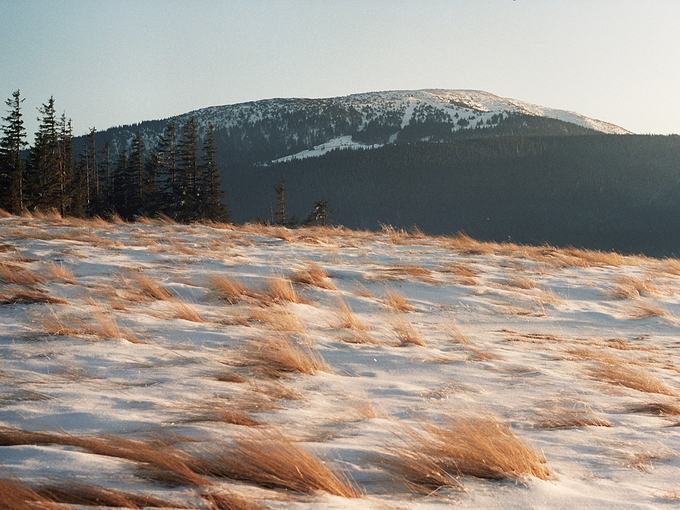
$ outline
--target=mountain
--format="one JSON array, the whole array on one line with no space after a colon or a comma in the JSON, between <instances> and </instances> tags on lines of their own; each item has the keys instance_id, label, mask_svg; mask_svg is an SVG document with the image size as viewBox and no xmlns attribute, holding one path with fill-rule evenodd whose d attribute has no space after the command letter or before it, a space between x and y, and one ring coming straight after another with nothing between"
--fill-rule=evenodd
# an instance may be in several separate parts
<instances>
[{"instance_id":1,"label":"mountain","mask_svg":"<svg viewBox=\"0 0 680 510\"><path fill-rule=\"evenodd\" d=\"M571 112L538 106L480 91L424 90L367 93L327 99L274 99L202 109L172 118L110 129L97 134L97 148L109 141L113 157L140 132L148 148L156 145L168 123L174 121L180 127L190 118L196 118L201 138L211 123L215 128L219 165L233 221L274 221L276 205L275 187L285 180L286 207L291 217L303 220L321 198L329 202L335 222L354 228L378 229L382 223L401 228L417 227L430 234L451 234L461 231L484 240L512 240L524 243L545 243L666 256L680 254L680 136L636 136L620 127Z\"/></svg>"},{"instance_id":2,"label":"mountain","mask_svg":"<svg viewBox=\"0 0 680 510\"><path fill-rule=\"evenodd\" d=\"M572 112L544 107L512 99L502 98L484 91L431 89L427 90L375 92L323 99L274 99L205 108L160 121L148 121L135 125L113 128L98 134L98 144L110 141L114 156L124 147L129 146L137 131L141 131L146 147L155 146L168 123L174 121L180 126L192 117L197 120L201 139L210 123L215 127L219 151L226 166L260 164L313 155L319 155L338 148L372 148L390 143L422 141L447 141L460 138L517 135L560 135L592 133L629 134L626 129Z\"/></svg>"}]
</instances>

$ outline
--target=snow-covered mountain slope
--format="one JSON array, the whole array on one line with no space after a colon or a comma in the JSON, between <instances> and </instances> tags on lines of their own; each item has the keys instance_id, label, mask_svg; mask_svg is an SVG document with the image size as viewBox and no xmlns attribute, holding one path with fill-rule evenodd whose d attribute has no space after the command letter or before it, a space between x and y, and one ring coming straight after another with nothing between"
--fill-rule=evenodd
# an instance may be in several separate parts
<instances>
[{"instance_id":1,"label":"snow-covered mountain slope","mask_svg":"<svg viewBox=\"0 0 680 510\"><path fill-rule=\"evenodd\" d=\"M179 128L190 118L197 119L201 141L209 125L215 127L219 151L230 151L238 160L253 163L267 164L272 161L320 155L336 144L339 148L380 146L386 143L424 141L445 141L462 136L497 136L507 134L577 134L597 132L612 134L629 134L627 130L609 123L589 118L577 113L535 105L518 100L503 98L484 91L430 89L424 90L372 92L332 98L312 99L270 99L230 105L208 107L165 120L143 122L138 125L112 129L104 133L102 142L109 141L114 155L130 144L137 131L141 131L147 148L155 146L169 122L176 122ZM550 124L533 125L540 120L551 120ZM314 148L321 145L327 145L325 151Z\"/></svg>"}]
</instances>

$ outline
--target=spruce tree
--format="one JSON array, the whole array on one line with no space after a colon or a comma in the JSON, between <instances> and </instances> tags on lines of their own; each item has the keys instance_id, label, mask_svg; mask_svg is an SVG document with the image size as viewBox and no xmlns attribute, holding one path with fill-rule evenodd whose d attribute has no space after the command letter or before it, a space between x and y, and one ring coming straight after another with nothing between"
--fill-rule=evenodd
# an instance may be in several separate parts
<instances>
[{"instance_id":1,"label":"spruce tree","mask_svg":"<svg viewBox=\"0 0 680 510\"><path fill-rule=\"evenodd\" d=\"M161 203L160 212L170 217L174 217L177 209L175 205L179 199L178 180L179 163L178 144L176 126L175 122L170 122L166 128L157 147L158 166L157 170L158 174L158 191Z\"/></svg>"},{"instance_id":2,"label":"spruce tree","mask_svg":"<svg viewBox=\"0 0 680 510\"><path fill-rule=\"evenodd\" d=\"M42 115L38 131L36 132L34 145L30 151L23 181L25 207L29 209L47 209L58 205L57 201L59 185L59 137L57 129L57 122L54 105L54 98L50 97L49 101L38 110Z\"/></svg>"},{"instance_id":3,"label":"spruce tree","mask_svg":"<svg viewBox=\"0 0 680 510\"><path fill-rule=\"evenodd\" d=\"M0 140L0 206L9 212L15 214L20 213L24 206L23 199L23 182L24 164L22 152L27 145L26 136L21 110L21 105L24 100L20 96L20 91L18 90L12 94L12 98L6 100L6 105L10 108L8 116L1 119L6 123L3 129L3 136Z\"/></svg>"},{"instance_id":4,"label":"spruce tree","mask_svg":"<svg viewBox=\"0 0 680 510\"><path fill-rule=\"evenodd\" d=\"M129 214L127 183L127 170L128 164L127 149L123 149L118 158L116 166L113 174L111 186L110 212L125 218Z\"/></svg>"},{"instance_id":5,"label":"spruce tree","mask_svg":"<svg viewBox=\"0 0 680 510\"><path fill-rule=\"evenodd\" d=\"M277 200L277 210L275 214L275 224L283 226L287 226L288 220L286 205L286 200L285 196L287 190L285 186L285 180L281 180L275 187L275 189Z\"/></svg>"},{"instance_id":6,"label":"spruce tree","mask_svg":"<svg viewBox=\"0 0 680 510\"><path fill-rule=\"evenodd\" d=\"M144 159L145 145L142 138L141 132L138 130L135 137L132 142L130 155L128 161L126 177L127 211L124 217L132 220L134 216L142 214L144 195L145 195L144 172Z\"/></svg>"},{"instance_id":7,"label":"spruce tree","mask_svg":"<svg viewBox=\"0 0 680 510\"><path fill-rule=\"evenodd\" d=\"M214 126L210 123L205 139L203 149L203 153L200 164L200 187L201 192L200 209L200 218L212 221L229 221L229 214L226 206L222 201L225 195L221 188L221 182L219 170L216 160L216 149L214 131Z\"/></svg>"},{"instance_id":8,"label":"spruce tree","mask_svg":"<svg viewBox=\"0 0 680 510\"><path fill-rule=\"evenodd\" d=\"M200 189L197 187L199 172L198 137L198 127L195 118L189 118L183 127L183 132L178 144L179 164L177 183L174 199L176 208L175 219L184 222L189 222L197 219L197 208L200 197Z\"/></svg>"}]
</instances>

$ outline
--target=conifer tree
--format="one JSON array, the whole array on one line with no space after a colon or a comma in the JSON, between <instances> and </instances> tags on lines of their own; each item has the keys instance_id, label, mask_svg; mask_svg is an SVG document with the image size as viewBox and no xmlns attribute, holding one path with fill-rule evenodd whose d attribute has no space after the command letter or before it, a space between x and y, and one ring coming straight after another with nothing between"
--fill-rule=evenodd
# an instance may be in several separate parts
<instances>
[{"instance_id":1,"label":"conifer tree","mask_svg":"<svg viewBox=\"0 0 680 510\"><path fill-rule=\"evenodd\" d=\"M286 200L285 196L286 194L285 180L281 180L275 187L275 189L277 200L277 210L275 214L275 223L282 226L287 226L288 220L286 205Z\"/></svg>"},{"instance_id":2,"label":"conifer tree","mask_svg":"<svg viewBox=\"0 0 680 510\"><path fill-rule=\"evenodd\" d=\"M49 101L38 110L42 115L38 131L36 132L34 145L30 151L23 182L24 186L24 205L29 209L46 209L57 205L59 182L59 139L54 104L54 98L50 97Z\"/></svg>"},{"instance_id":3,"label":"conifer tree","mask_svg":"<svg viewBox=\"0 0 680 510\"><path fill-rule=\"evenodd\" d=\"M198 127L195 118L189 118L183 127L183 132L178 144L179 162L179 169L174 201L176 208L175 219L184 222L189 222L197 219L197 208L200 197L200 189L197 187L199 172L198 137Z\"/></svg>"},{"instance_id":4,"label":"conifer tree","mask_svg":"<svg viewBox=\"0 0 680 510\"><path fill-rule=\"evenodd\" d=\"M124 216L127 219L132 219L134 216L142 213L145 192L144 173L144 159L145 145L140 131L138 130L135 137L132 142L130 155L128 161L126 176L127 211Z\"/></svg>"},{"instance_id":5,"label":"conifer tree","mask_svg":"<svg viewBox=\"0 0 680 510\"><path fill-rule=\"evenodd\" d=\"M229 214L227 208L222 201L225 195L221 188L221 182L219 170L216 160L216 149L214 131L214 126L210 124L205 138L200 166L200 178L201 201L200 218L213 221L229 221Z\"/></svg>"},{"instance_id":6,"label":"conifer tree","mask_svg":"<svg viewBox=\"0 0 680 510\"><path fill-rule=\"evenodd\" d=\"M10 108L8 116L1 119L6 123L3 129L3 136L0 140L0 207L4 208L11 213L16 214L20 213L24 206L23 201L23 183L24 163L22 155L23 149L28 145L21 110L21 105L24 100L20 96L20 91L18 90L12 94L12 98L6 100L6 105Z\"/></svg>"},{"instance_id":7,"label":"conifer tree","mask_svg":"<svg viewBox=\"0 0 680 510\"><path fill-rule=\"evenodd\" d=\"M110 206L111 212L116 213L122 217L127 217L129 210L128 205L127 180L127 170L128 164L127 149L123 149L118 158L116 166L114 171L112 180Z\"/></svg>"},{"instance_id":8,"label":"conifer tree","mask_svg":"<svg viewBox=\"0 0 680 510\"><path fill-rule=\"evenodd\" d=\"M176 126L175 122L170 122L167 126L162 136L157 148L158 164L158 173L159 189L158 191L162 204L159 211L170 217L174 217L176 210L175 204L179 197L178 182L179 163L178 144Z\"/></svg>"}]
</instances>

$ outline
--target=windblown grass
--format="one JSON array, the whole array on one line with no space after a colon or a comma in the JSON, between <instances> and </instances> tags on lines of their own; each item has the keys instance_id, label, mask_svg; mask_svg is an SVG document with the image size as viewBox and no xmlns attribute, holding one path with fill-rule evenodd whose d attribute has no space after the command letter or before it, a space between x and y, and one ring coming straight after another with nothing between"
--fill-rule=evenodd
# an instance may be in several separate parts
<instances>
[{"instance_id":1,"label":"windblown grass","mask_svg":"<svg viewBox=\"0 0 680 510\"><path fill-rule=\"evenodd\" d=\"M538 425L540 428L553 429L575 428L591 426L608 427L612 426L611 422L598 416L587 403L579 401L573 401L569 402L557 402L553 403L538 413L541 419Z\"/></svg>"},{"instance_id":2,"label":"windblown grass","mask_svg":"<svg viewBox=\"0 0 680 510\"><path fill-rule=\"evenodd\" d=\"M272 308L274 309L260 310L262 309L253 310L249 315L248 320L262 324L275 331L302 333L306 333L306 330L301 320L299 315L292 311L287 310L284 308Z\"/></svg>"},{"instance_id":3,"label":"windblown grass","mask_svg":"<svg viewBox=\"0 0 680 510\"><path fill-rule=\"evenodd\" d=\"M216 275L212 275L209 280L209 288L216 294L218 298L231 304L236 304L244 298L253 294L248 287L238 279Z\"/></svg>"},{"instance_id":4,"label":"windblown grass","mask_svg":"<svg viewBox=\"0 0 680 510\"><path fill-rule=\"evenodd\" d=\"M396 291L387 291L384 298L384 302L392 309L397 312L413 312L417 310L410 301L402 294Z\"/></svg>"},{"instance_id":5,"label":"windblown grass","mask_svg":"<svg viewBox=\"0 0 680 510\"><path fill-rule=\"evenodd\" d=\"M241 481L267 488L278 488L303 493L325 492L329 494L349 498L357 498L362 495L350 479L332 466L330 462L321 459L291 440L281 432L276 430L267 430L257 433L252 433L236 438L233 446L217 449L195 467L196 471L207 475Z\"/></svg>"},{"instance_id":6,"label":"windblown grass","mask_svg":"<svg viewBox=\"0 0 680 510\"><path fill-rule=\"evenodd\" d=\"M193 306L177 298L168 301L171 311L170 317L173 318L180 319L196 323L202 323L206 321L203 318L196 310Z\"/></svg>"},{"instance_id":7,"label":"windblown grass","mask_svg":"<svg viewBox=\"0 0 680 510\"><path fill-rule=\"evenodd\" d=\"M399 443L388 448L389 455L380 462L394 475L416 490L427 491L445 486L462 489L460 477L465 476L497 480L520 479L528 475L544 480L553 479L553 472L547 467L545 458L516 435L511 428L494 416L488 414L479 416L464 416L446 417L439 422L422 418L417 421L417 427L404 426L402 430L395 433Z\"/></svg>"},{"instance_id":8,"label":"windblown grass","mask_svg":"<svg viewBox=\"0 0 680 510\"><path fill-rule=\"evenodd\" d=\"M316 287L329 290L335 290L336 286L331 282L329 280L329 274L313 262L308 262L305 268L295 272L290 276L290 280L294 283L305 284Z\"/></svg>"},{"instance_id":9,"label":"windblown grass","mask_svg":"<svg viewBox=\"0 0 680 510\"><path fill-rule=\"evenodd\" d=\"M0 426L0 446L35 445L55 444L56 445L78 447L94 454L124 459L140 463L146 469L150 470L156 480L172 484L187 484L200 487L210 486L211 482L194 473L188 466L189 456L176 448L168 440L139 441L113 436L96 437L92 436L76 436L64 433L42 432L33 432L5 426Z\"/></svg>"},{"instance_id":10,"label":"windblown grass","mask_svg":"<svg viewBox=\"0 0 680 510\"><path fill-rule=\"evenodd\" d=\"M48 262L47 266L47 270L49 278L55 280L60 280L66 283L74 284L77 283L75 276L72 271L67 268L63 266L63 264L58 265L52 262Z\"/></svg>"},{"instance_id":11,"label":"windblown grass","mask_svg":"<svg viewBox=\"0 0 680 510\"><path fill-rule=\"evenodd\" d=\"M625 408L628 412L649 414L657 416L680 416L680 403L676 402L673 400L650 400L629 405Z\"/></svg>"},{"instance_id":12,"label":"windblown grass","mask_svg":"<svg viewBox=\"0 0 680 510\"><path fill-rule=\"evenodd\" d=\"M0 304L13 304L17 303L30 304L36 304L40 303L45 304L70 305L71 303L66 299L48 295L44 291L15 289L8 295L0 294Z\"/></svg>"},{"instance_id":13,"label":"windblown grass","mask_svg":"<svg viewBox=\"0 0 680 510\"><path fill-rule=\"evenodd\" d=\"M13 284L24 286L33 286L44 282L44 279L27 268L11 264L4 263L0 263L0 282L4 283Z\"/></svg>"},{"instance_id":14,"label":"windblown grass","mask_svg":"<svg viewBox=\"0 0 680 510\"><path fill-rule=\"evenodd\" d=\"M288 373L298 373L310 375L314 375L319 371L332 373L331 369L317 350L309 346L302 346L295 342L292 338L283 336L273 336L266 338L262 338L249 343L242 354L241 363L245 366L255 367L274 377L281 377Z\"/></svg>"},{"instance_id":15,"label":"windblown grass","mask_svg":"<svg viewBox=\"0 0 680 510\"><path fill-rule=\"evenodd\" d=\"M336 303L337 303L335 312L339 322L336 327L342 329L346 329L362 331L367 331L370 329L364 323L357 319L350 306L345 300L338 296Z\"/></svg>"},{"instance_id":16,"label":"windblown grass","mask_svg":"<svg viewBox=\"0 0 680 510\"><path fill-rule=\"evenodd\" d=\"M414 345L422 347L426 347L427 345L420 335L407 318L403 315L395 314L393 320L393 329L401 346L410 345Z\"/></svg>"},{"instance_id":17,"label":"windblown grass","mask_svg":"<svg viewBox=\"0 0 680 510\"><path fill-rule=\"evenodd\" d=\"M212 491L202 496L208 507L208 510L265 510L265 507L256 502L248 500L238 495L228 491L223 490L219 492Z\"/></svg>"},{"instance_id":18,"label":"windblown grass","mask_svg":"<svg viewBox=\"0 0 680 510\"><path fill-rule=\"evenodd\" d=\"M276 303L290 302L293 303L305 303L306 301L297 293L289 279L280 277L273 277L268 280L266 296L271 302Z\"/></svg>"},{"instance_id":19,"label":"windblown grass","mask_svg":"<svg viewBox=\"0 0 680 510\"><path fill-rule=\"evenodd\" d=\"M88 321L74 317L68 316L61 317L54 313L38 318L37 322L40 326L42 331L48 335L63 336L82 337L88 339L93 336L100 339L123 339L133 343L143 343L132 331L125 328L121 328L113 316L104 314L100 311L96 311L92 316L92 320Z\"/></svg>"},{"instance_id":20,"label":"windblown grass","mask_svg":"<svg viewBox=\"0 0 680 510\"><path fill-rule=\"evenodd\" d=\"M156 508L189 508L177 502L171 502L148 496L139 495L88 484L70 482L61 486L53 486L40 488L37 492L40 496L51 502L72 505L77 505L99 507L113 507L139 509L151 507Z\"/></svg>"},{"instance_id":21,"label":"windblown grass","mask_svg":"<svg viewBox=\"0 0 680 510\"><path fill-rule=\"evenodd\" d=\"M644 278L622 277L617 278L615 287L606 293L610 296L616 299L632 299L637 298L643 295L655 294L659 294L661 291L658 286L653 283L649 278Z\"/></svg>"},{"instance_id":22,"label":"windblown grass","mask_svg":"<svg viewBox=\"0 0 680 510\"><path fill-rule=\"evenodd\" d=\"M625 387L647 393L652 393L673 396L677 396L677 392L668 386L666 383L655 377L641 368L623 365L615 365L600 362L598 367L594 368L590 371L590 375L603 380L611 384Z\"/></svg>"}]
</instances>

